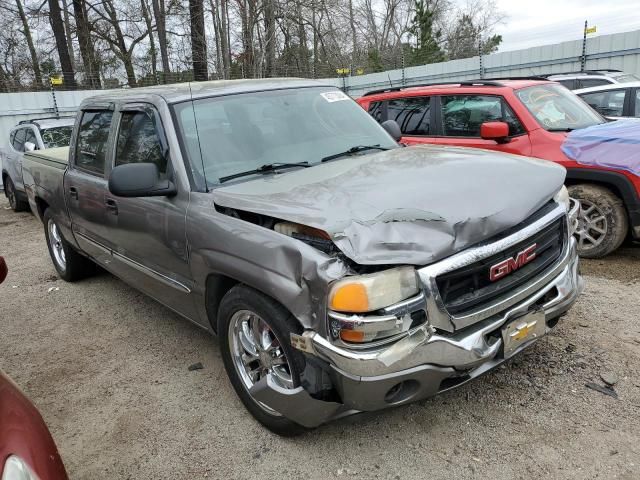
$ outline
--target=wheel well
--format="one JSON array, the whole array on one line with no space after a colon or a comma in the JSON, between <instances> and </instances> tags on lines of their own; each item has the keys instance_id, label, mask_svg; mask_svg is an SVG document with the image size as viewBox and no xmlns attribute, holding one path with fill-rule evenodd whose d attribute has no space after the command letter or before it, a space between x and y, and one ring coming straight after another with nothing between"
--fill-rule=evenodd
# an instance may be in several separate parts
<instances>
[{"instance_id":1,"label":"wheel well","mask_svg":"<svg viewBox=\"0 0 640 480\"><path fill-rule=\"evenodd\" d=\"M36 202L38 212L38 216L42 219L44 218L44 213L49 206L47 202L38 197L35 198L35 204Z\"/></svg>"},{"instance_id":2,"label":"wheel well","mask_svg":"<svg viewBox=\"0 0 640 480\"><path fill-rule=\"evenodd\" d=\"M615 185L604 181L584 180L578 179L571 179L567 178L565 182L565 186L582 185L594 185L606 188L612 191L613 193L624 201L624 197L621 192L619 188Z\"/></svg>"},{"instance_id":3,"label":"wheel well","mask_svg":"<svg viewBox=\"0 0 640 480\"><path fill-rule=\"evenodd\" d=\"M640 200L636 191L633 185L622 173L591 169L567 169L567 175L565 181L565 185L569 186L581 184L590 184L600 186L609 189L616 195L621 198L631 224L636 225L638 218L638 210L640 206Z\"/></svg>"},{"instance_id":4,"label":"wheel well","mask_svg":"<svg viewBox=\"0 0 640 480\"><path fill-rule=\"evenodd\" d=\"M221 300L228 291L240 282L230 277L220 274L212 274L208 276L206 283L205 297L206 301L206 311L213 330L217 333L218 329L217 320L217 316Z\"/></svg>"},{"instance_id":5,"label":"wheel well","mask_svg":"<svg viewBox=\"0 0 640 480\"><path fill-rule=\"evenodd\" d=\"M2 173L2 184L3 188L6 188L5 182L8 177L8 173L7 172L3 170Z\"/></svg>"}]
</instances>

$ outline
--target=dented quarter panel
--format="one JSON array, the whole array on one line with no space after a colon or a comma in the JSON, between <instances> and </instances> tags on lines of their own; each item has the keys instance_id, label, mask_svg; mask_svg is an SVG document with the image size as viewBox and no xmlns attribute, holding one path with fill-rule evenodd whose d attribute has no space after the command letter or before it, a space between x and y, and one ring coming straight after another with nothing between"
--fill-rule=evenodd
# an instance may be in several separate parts
<instances>
[{"instance_id":1,"label":"dented quarter panel","mask_svg":"<svg viewBox=\"0 0 640 480\"><path fill-rule=\"evenodd\" d=\"M566 170L554 163L512 155L474 149L425 145L401 148L375 154L347 157L310 168L260 178L218 188L213 191L214 202L219 205L266 215L318 228L329 233L337 247L352 260L363 265L403 264L426 265L453 254L471 245L485 240L523 221L548 201L563 185Z\"/></svg>"},{"instance_id":2,"label":"dented quarter panel","mask_svg":"<svg viewBox=\"0 0 640 480\"><path fill-rule=\"evenodd\" d=\"M303 327L325 332L326 300L328 283L345 275L347 270L343 262L297 240L269 229L217 212L211 194L201 193L192 193L187 222L187 237L190 248L192 274L197 295L204 297L207 278L210 274L222 274L252 287L275 299L283 305L296 317ZM204 301L198 301L202 322L208 322Z\"/></svg>"}]
</instances>

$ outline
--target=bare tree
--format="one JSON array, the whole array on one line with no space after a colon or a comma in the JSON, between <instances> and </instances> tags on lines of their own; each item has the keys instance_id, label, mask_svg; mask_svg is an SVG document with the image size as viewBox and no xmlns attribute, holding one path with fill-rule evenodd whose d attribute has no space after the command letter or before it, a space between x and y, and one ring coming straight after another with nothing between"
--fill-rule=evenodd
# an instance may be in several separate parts
<instances>
[{"instance_id":1,"label":"bare tree","mask_svg":"<svg viewBox=\"0 0 640 480\"><path fill-rule=\"evenodd\" d=\"M64 23L62 18L62 14L58 0L48 0L49 10L49 17L54 36L63 76L66 88L74 89L76 84L73 65L71 59L66 38Z\"/></svg>"},{"instance_id":2,"label":"bare tree","mask_svg":"<svg viewBox=\"0 0 640 480\"><path fill-rule=\"evenodd\" d=\"M208 79L208 74L206 48L206 42L204 22L204 11L203 0L189 0L189 9L191 29L191 42L193 73L195 81L203 81Z\"/></svg>"},{"instance_id":3,"label":"bare tree","mask_svg":"<svg viewBox=\"0 0 640 480\"><path fill-rule=\"evenodd\" d=\"M72 0L72 3L76 25L77 39L84 67L85 83L89 88L98 89L101 87L99 68L94 47L91 36L91 26L89 22L87 13L86 0Z\"/></svg>"},{"instance_id":4,"label":"bare tree","mask_svg":"<svg viewBox=\"0 0 640 480\"><path fill-rule=\"evenodd\" d=\"M18 13L22 26L22 33L24 34L31 59L32 66L34 74L34 83L39 87L43 86L43 81L39 63L37 53L34 45L30 27L22 5L21 0L15 0Z\"/></svg>"}]
</instances>

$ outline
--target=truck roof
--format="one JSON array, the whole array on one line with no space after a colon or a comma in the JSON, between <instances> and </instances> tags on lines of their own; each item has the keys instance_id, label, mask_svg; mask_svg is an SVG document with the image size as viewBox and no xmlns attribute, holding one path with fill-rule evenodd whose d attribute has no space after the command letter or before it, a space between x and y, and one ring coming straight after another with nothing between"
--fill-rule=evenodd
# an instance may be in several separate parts
<instances>
[{"instance_id":1,"label":"truck roof","mask_svg":"<svg viewBox=\"0 0 640 480\"><path fill-rule=\"evenodd\" d=\"M141 101L161 97L168 103L177 103L192 99L240 93L275 90L293 88L303 88L323 86L330 87L336 86L327 82L296 78L270 78L268 79L220 80L198 82L190 82L131 89L111 90L89 98L82 102L82 106L88 104L100 102L126 101Z\"/></svg>"}]
</instances>

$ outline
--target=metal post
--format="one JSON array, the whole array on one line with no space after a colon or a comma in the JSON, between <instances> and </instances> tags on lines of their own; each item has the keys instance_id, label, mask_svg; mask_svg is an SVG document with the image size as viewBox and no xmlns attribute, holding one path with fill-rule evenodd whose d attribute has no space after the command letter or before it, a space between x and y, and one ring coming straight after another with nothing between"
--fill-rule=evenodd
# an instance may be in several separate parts
<instances>
[{"instance_id":1,"label":"metal post","mask_svg":"<svg viewBox=\"0 0 640 480\"><path fill-rule=\"evenodd\" d=\"M402 73L401 84L403 87L406 86L405 64L405 50L401 43L402 50L401 61Z\"/></svg>"},{"instance_id":2,"label":"metal post","mask_svg":"<svg viewBox=\"0 0 640 480\"><path fill-rule=\"evenodd\" d=\"M50 87L53 101L55 115L58 120L60 118L59 113L59 111L55 94L55 90L51 78L49 78L50 83Z\"/></svg>"},{"instance_id":3,"label":"metal post","mask_svg":"<svg viewBox=\"0 0 640 480\"><path fill-rule=\"evenodd\" d=\"M479 38L478 43L479 67L479 73L480 79L484 79L483 57L482 48L482 40L483 39Z\"/></svg>"},{"instance_id":4,"label":"metal post","mask_svg":"<svg viewBox=\"0 0 640 480\"><path fill-rule=\"evenodd\" d=\"M585 20L583 36L582 52L581 63L581 72L584 72L586 68L586 48L587 36L588 22L589 21Z\"/></svg>"}]
</instances>

